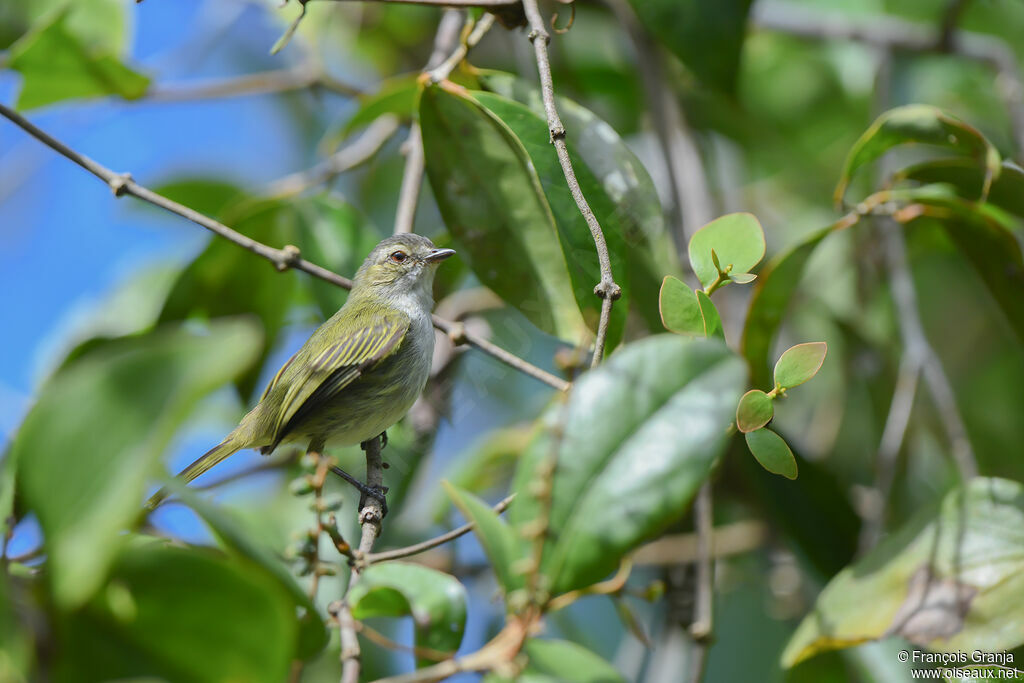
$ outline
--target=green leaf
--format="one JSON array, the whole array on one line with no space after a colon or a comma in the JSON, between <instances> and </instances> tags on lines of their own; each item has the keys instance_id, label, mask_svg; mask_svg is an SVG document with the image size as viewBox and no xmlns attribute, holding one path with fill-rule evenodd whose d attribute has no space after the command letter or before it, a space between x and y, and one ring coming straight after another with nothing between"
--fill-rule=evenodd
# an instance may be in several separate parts
<instances>
[{"instance_id":1,"label":"green leaf","mask_svg":"<svg viewBox=\"0 0 1024 683\"><path fill-rule=\"evenodd\" d=\"M707 294L703 291L697 291L696 295L705 323L705 335L708 337L717 337L724 341L724 330L720 316L716 307Z\"/></svg>"},{"instance_id":2,"label":"green leaf","mask_svg":"<svg viewBox=\"0 0 1024 683\"><path fill-rule=\"evenodd\" d=\"M601 280L600 267L592 235L569 190L555 150L551 144L546 120L522 104L492 93L476 92L473 97L509 128L526 150L554 217L561 248L565 255L577 305L591 330L596 331L602 302L594 293L594 287ZM608 348L614 348L621 339L630 302L629 272L625 263L626 246L625 235L626 225L619 217L624 214L624 208L617 205L585 164L575 164L574 168L582 191L601 226L607 245L612 272L623 293L612 309L607 340Z\"/></svg>"},{"instance_id":3,"label":"green leaf","mask_svg":"<svg viewBox=\"0 0 1024 683\"><path fill-rule=\"evenodd\" d=\"M786 390L799 385L811 379L820 369L824 361L827 351L827 344L823 342L809 342L792 346L783 353L775 365L774 374L775 384Z\"/></svg>"},{"instance_id":4,"label":"green leaf","mask_svg":"<svg viewBox=\"0 0 1024 683\"><path fill-rule=\"evenodd\" d=\"M261 320L265 341L258 362L239 380L238 387L244 402L254 394L264 362L274 347L296 290L296 275L291 272L279 273L272 264L224 239L211 239L208 245L181 273L167 298L160 316L160 322L179 321L193 317L212 318L242 314L255 314ZM278 248L298 242L306 219L296 202L259 200L235 206L225 217L226 222L243 235Z\"/></svg>"},{"instance_id":5,"label":"green leaf","mask_svg":"<svg viewBox=\"0 0 1024 683\"><path fill-rule=\"evenodd\" d=\"M527 152L509 128L459 88L450 84L440 84L426 87L421 96L419 112L425 151L426 171L438 205L458 250L482 283L519 310L540 329L577 344L588 333L575 302L572 285L553 216Z\"/></svg>"},{"instance_id":6,"label":"green leaf","mask_svg":"<svg viewBox=\"0 0 1024 683\"><path fill-rule=\"evenodd\" d=\"M666 276L663 282L659 298L659 306L663 323L667 330L687 335L705 337L718 337L724 340L724 333L720 316L715 306L703 291L694 292L686 284L671 276Z\"/></svg>"},{"instance_id":7,"label":"green leaf","mask_svg":"<svg viewBox=\"0 0 1024 683\"><path fill-rule=\"evenodd\" d=\"M579 379L567 398L560 397L543 419L544 428L522 457L513 487L517 497L509 512L511 524L521 533L533 529L545 506L542 486L552 457L558 458L554 466L549 523L541 570L555 594L592 584L614 570L625 553L658 534L683 513L726 442L726 433L745 380L744 363L719 340L689 340L673 335L660 335L631 343Z\"/></svg>"},{"instance_id":8,"label":"green leaf","mask_svg":"<svg viewBox=\"0 0 1024 683\"><path fill-rule=\"evenodd\" d=\"M212 322L207 332L199 334L172 327L103 344L57 372L42 388L37 401L16 434L11 453L17 460L17 486L27 508L35 512L41 524L50 561L48 574L57 603L68 608L83 603L101 583L120 543L120 531L137 519L146 479L177 429L199 398L235 377L252 364L260 344L258 331L248 322L236 320Z\"/></svg>"},{"instance_id":9,"label":"green leaf","mask_svg":"<svg viewBox=\"0 0 1024 683\"><path fill-rule=\"evenodd\" d=\"M69 99L114 95L127 99L136 99L144 95L149 85L149 79L124 65L113 51L101 46L92 46L85 43L70 30L67 10L53 15L50 21L33 29L12 45L8 65L23 75L23 82L17 103L19 109L29 109Z\"/></svg>"},{"instance_id":10,"label":"green leaf","mask_svg":"<svg viewBox=\"0 0 1024 683\"><path fill-rule=\"evenodd\" d=\"M899 172L897 179L908 179L923 183L942 183L954 186L961 198L973 200L981 195L985 179L985 170L980 168L970 160L961 158L954 158L926 162L909 167ZM1024 170L1010 161L1003 161L1001 168L988 193L987 202L1024 219Z\"/></svg>"},{"instance_id":11,"label":"green leaf","mask_svg":"<svg viewBox=\"0 0 1024 683\"><path fill-rule=\"evenodd\" d=\"M732 213L716 219L704 226L694 234L689 243L689 259L694 272L703 287L708 290L719 277L719 269L715 266L712 255L712 251L716 254L722 270L729 269L738 273L744 274L758 264L765 255L765 242L763 230L756 217L748 213Z\"/></svg>"},{"instance_id":12,"label":"green leaf","mask_svg":"<svg viewBox=\"0 0 1024 683\"><path fill-rule=\"evenodd\" d=\"M328 635L323 621L308 594L296 581L291 571L272 550L253 540L230 515L227 511L202 498L193 490L176 482L171 482L168 487L203 519L224 546L237 556L252 563L282 587L301 611L298 617L299 628L297 635L298 641L294 649L296 658L309 659L323 649L328 641Z\"/></svg>"},{"instance_id":13,"label":"green leaf","mask_svg":"<svg viewBox=\"0 0 1024 683\"><path fill-rule=\"evenodd\" d=\"M219 219L224 217L231 206L246 199L244 191L236 185L213 176L205 177L184 177L164 184L156 188L157 192L198 212ZM155 211L156 207L150 207Z\"/></svg>"},{"instance_id":14,"label":"green leaf","mask_svg":"<svg viewBox=\"0 0 1024 683\"><path fill-rule=\"evenodd\" d=\"M756 275L749 273L733 273L729 272L729 280L738 284L748 284L756 279Z\"/></svg>"},{"instance_id":15,"label":"green leaf","mask_svg":"<svg viewBox=\"0 0 1024 683\"><path fill-rule=\"evenodd\" d=\"M456 506L468 521L474 523L474 531L492 566L499 584L507 595L513 591L521 588L526 584L523 575L512 570L513 565L528 556L526 546L509 525L502 521L490 506L471 493L459 489L443 480L442 484Z\"/></svg>"},{"instance_id":16,"label":"green leaf","mask_svg":"<svg viewBox=\"0 0 1024 683\"><path fill-rule=\"evenodd\" d=\"M523 674L549 676L557 680L579 683L604 683L625 682L625 677L609 663L598 655L577 643L565 640L531 638L524 643L523 650L529 660Z\"/></svg>"},{"instance_id":17,"label":"green leaf","mask_svg":"<svg viewBox=\"0 0 1024 683\"><path fill-rule=\"evenodd\" d=\"M275 683L287 679L296 635L294 604L277 582L247 565L201 549L168 547L158 542L149 542L125 551L114 566L107 586L82 610L56 618L57 641L54 681L63 682L155 677L178 681L245 681Z\"/></svg>"},{"instance_id":18,"label":"green leaf","mask_svg":"<svg viewBox=\"0 0 1024 683\"><path fill-rule=\"evenodd\" d=\"M747 16L753 0L719 0L712 2L697 0L629 0L641 22L664 46L670 50L707 86L728 93L734 93L739 72L741 52L746 30Z\"/></svg>"},{"instance_id":19,"label":"green leaf","mask_svg":"<svg viewBox=\"0 0 1024 683\"><path fill-rule=\"evenodd\" d=\"M913 104L892 109L882 114L855 143L848 156L834 198L837 203L841 203L848 185L853 175L860 167L877 159L895 146L911 143L923 143L948 147L973 157L985 168L981 194L982 199L986 196L993 181L998 177L1001 167L1000 155L993 145L975 128L933 106Z\"/></svg>"},{"instance_id":20,"label":"green leaf","mask_svg":"<svg viewBox=\"0 0 1024 683\"><path fill-rule=\"evenodd\" d=\"M19 602L25 601L25 597L14 594L14 582L9 574L10 570L5 565L5 571L0 574L0 679L12 683L33 680L30 675L34 649L31 635L32 629L19 622L16 606Z\"/></svg>"},{"instance_id":21,"label":"green leaf","mask_svg":"<svg viewBox=\"0 0 1024 683\"><path fill-rule=\"evenodd\" d=\"M466 591L462 584L453 576L419 565L400 562L387 562L372 565L361 574L358 581L349 591L347 599L352 609L352 616L358 620L374 617L391 617L412 616L415 627L415 646L454 656L462 640L466 617ZM418 657L419 666L436 663L436 659Z\"/></svg>"},{"instance_id":22,"label":"green leaf","mask_svg":"<svg viewBox=\"0 0 1024 683\"><path fill-rule=\"evenodd\" d=\"M609 198L614 204L614 212L609 214L607 209L598 210L591 199L592 192L586 188L584 193L598 217L604 231L615 230L622 235L627 247L624 255L629 281L634 291L652 291L666 274L679 273L680 266L674 244L665 224L663 211L653 182L646 169L630 148L610 125L591 111L568 98L557 96L556 103L567 132L567 143L575 169L586 168L602 189L596 196ZM542 129L547 130L546 116L540 92L532 82L505 72L482 70L477 73L483 88L525 105L544 121ZM634 297L631 306L644 316L652 331L659 329L659 312L655 302L649 297ZM545 131L545 144L550 147ZM617 279L621 272L616 270L614 274Z\"/></svg>"},{"instance_id":23,"label":"green leaf","mask_svg":"<svg viewBox=\"0 0 1024 683\"><path fill-rule=\"evenodd\" d=\"M1024 535L1024 486L1015 481L995 478L977 478L946 495L937 514L927 511L907 526L886 538L866 556L834 577L819 596L814 607L795 631L781 658L784 666L790 667L818 653L894 635L936 652L1003 652L1024 644L1024 634L1019 627L1024 614Z\"/></svg>"},{"instance_id":24,"label":"green leaf","mask_svg":"<svg viewBox=\"0 0 1024 683\"><path fill-rule=\"evenodd\" d=\"M799 285L808 259L825 237L836 229L838 225L831 225L808 234L800 243L774 257L762 270L754 288L748 311L741 344L742 352L751 369L753 385L767 385L771 380L769 356L775 335Z\"/></svg>"},{"instance_id":25,"label":"green leaf","mask_svg":"<svg viewBox=\"0 0 1024 683\"><path fill-rule=\"evenodd\" d=\"M706 336L704 318L696 293L680 280L671 276L665 276L659 295L659 306L661 319L665 328L673 332L695 336Z\"/></svg>"},{"instance_id":26,"label":"green leaf","mask_svg":"<svg viewBox=\"0 0 1024 683\"><path fill-rule=\"evenodd\" d=\"M764 391L753 389L744 394L737 405L736 416L736 423L740 432L745 433L752 432L765 426L771 421L774 415L773 400Z\"/></svg>"},{"instance_id":27,"label":"green leaf","mask_svg":"<svg viewBox=\"0 0 1024 683\"><path fill-rule=\"evenodd\" d=\"M760 464L769 472L780 475L792 480L797 478L798 470L795 458L790 448L783 438L768 428L760 428L745 434L745 438L748 448Z\"/></svg>"}]
</instances>

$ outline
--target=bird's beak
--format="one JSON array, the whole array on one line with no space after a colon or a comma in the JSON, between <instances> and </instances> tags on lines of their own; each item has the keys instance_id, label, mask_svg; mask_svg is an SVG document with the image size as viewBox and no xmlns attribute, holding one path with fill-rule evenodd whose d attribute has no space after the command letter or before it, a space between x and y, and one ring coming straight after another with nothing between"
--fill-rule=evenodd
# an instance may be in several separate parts
<instances>
[{"instance_id":1,"label":"bird's beak","mask_svg":"<svg viewBox=\"0 0 1024 683\"><path fill-rule=\"evenodd\" d=\"M429 263L437 263L446 259L455 254L455 250L447 248L441 249L434 249L423 259Z\"/></svg>"}]
</instances>

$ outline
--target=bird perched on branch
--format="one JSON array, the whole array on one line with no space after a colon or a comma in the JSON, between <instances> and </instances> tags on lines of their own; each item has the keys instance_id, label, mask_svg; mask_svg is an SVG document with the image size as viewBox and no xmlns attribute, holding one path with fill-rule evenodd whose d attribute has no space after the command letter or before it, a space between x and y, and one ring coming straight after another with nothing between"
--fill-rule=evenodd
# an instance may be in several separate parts
<instances>
[{"instance_id":1,"label":"bird perched on branch","mask_svg":"<svg viewBox=\"0 0 1024 683\"><path fill-rule=\"evenodd\" d=\"M372 250L356 274L353 287L343 308L318 328L271 380L260 400L225 439L182 471L177 479L188 483L240 449L257 448L266 455L282 443L308 443L310 450L318 451L326 445L355 445L380 436L408 411L425 386L430 371L434 340L431 312L433 305L432 286L437 265L455 253L452 249L436 248L429 239L412 233L387 237ZM383 500L383 491L370 489L340 469L332 468L367 495ZM169 493L161 488L145 505L153 510Z\"/></svg>"}]
</instances>

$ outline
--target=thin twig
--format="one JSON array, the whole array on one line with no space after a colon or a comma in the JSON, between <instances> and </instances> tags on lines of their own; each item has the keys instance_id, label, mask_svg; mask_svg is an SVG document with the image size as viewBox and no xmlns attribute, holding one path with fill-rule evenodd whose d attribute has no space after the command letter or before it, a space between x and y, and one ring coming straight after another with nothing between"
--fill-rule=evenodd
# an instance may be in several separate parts
<instances>
[{"instance_id":1,"label":"thin twig","mask_svg":"<svg viewBox=\"0 0 1024 683\"><path fill-rule=\"evenodd\" d=\"M971 0L949 0L941 21L940 30L939 49L946 51L952 51L954 47L955 32L960 18Z\"/></svg>"},{"instance_id":2,"label":"thin twig","mask_svg":"<svg viewBox=\"0 0 1024 683\"><path fill-rule=\"evenodd\" d=\"M414 119L410 127L409 135L403 147L403 152L406 158L396 211L393 234L412 233L424 174L425 162L424 151L420 127L418 121ZM442 14L435 36L433 49L423 72L431 70L444 61L446 56L458 42L463 12L455 9L448 9Z\"/></svg>"},{"instance_id":3,"label":"thin twig","mask_svg":"<svg viewBox=\"0 0 1024 683\"><path fill-rule=\"evenodd\" d=\"M581 214L585 219L594 241L600 268L600 281L594 289L595 294L603 300L591 365L595 366L602 361L612 305L621 295L621 288L614 282L608 250L602 230L583 194L573 168L566 143L566 131L557 111L547 45L551 39L538 7L537 0L523 0L523 6L529 25L529 39L533 45L540 79L542 97L549 127L550 141L554 146L569 189Z\"/></svg>"},{"instance_id":4,"label":"thin twig","mask_svg":"<svg viewBox=\"0 0 1024 683\"><path fill-rule=\"evenodd\" d=\"M474 524L471 522L429 540L405 547L378 553L372 553L366 556L365 560L366 564L372 564L416 555L441 545L464 535L468 533L474 529ZM514 498L514 494L507 497L494 506L493 511L499 514L506 510Z\"/></svg>"},{"instance_id":5,"label":"thin twig","mask_svg":"<svg viewBox=\"0 0 1024 683\"><path fill-rule=\"evenodd\" d=\"M977 475L977 465L973 449L967 436L967 432L955 400L955 394L936 353L926 337L920 317L915 290L909 268L902 226L890 218L878 217L892 292L905 352L920 363L924 381L928 388L947 434L953 459L962 480L966 482Z\"/></svg>"},{"instance_id":6,"label":"thin twig","mask_svg":"<svg viewBox=\"0 0 1024 683\"><path fill-rule=\"evenodd\" d=\"M196 211L156 193L134 182L129 174L119 174L76 152L40 129L16 112L0 103L0 114L14 123L40 141L105 182L118 197L128 194L187 219L236 244L268 260L280 270L293 268L345 289L351 289L352 281L300 257L298 249L290 246L283 249L277 249L256 241ZM569 383L539 368L486 340L465 330L461 323L455 323L433 316L434 325L447 334L457 343L467 343L508 365L561 391L569 390Z\"/></svg>"},{"instance_id":7,"label":"thin twig","mask_svg":"<svg viewBox=\"0 0 1024 683\"><path fill-rule=\"evenodd\" d=\"M408 652L413 654L417 657L431 660L437 662L448 660L452 657L451 653L447 653L430 648L418 646L411 646L396 642L382 633L364 623L360 622L357 625L357 631L379 646L396 651Z\"/></svg>"},{"instance_id":8,"label":"thin twig","mask_svg":"<svg viewBox=\"0 0 1024 683\"><path fill-rule=\"evenodd\" d=\"M885 511L894 479L898 454L904 441L922 371L921 358L905 350L901 358L895 387L875 460L875 482L872 495L863 511L864 522L859 541L859 550L862 554L873 547L880 538L885 521Z\"/></svg>"},{"instance_id":9,"label":"thin twig","mask_svg":"<svg viewBox=\"0 0 1024 683\"><path fill-rule=\"evenodd\" d=\"M713 588L714 576L713 553L713 511L711 481L705 481L699 489L695 503L694 511L697 539L697 555L695 593L695 617L688 630L695 643L691 663L691 674L689 680L693 683L701 680L706 662L707 652L713 630Z\"/></svg>"},{"instance_id":10,"label":"thin twig","mask_svg":"<svg viewBox=\"0 0 1024 683\"><path fill-rule=\"evenodd\" d=\"M633 45L654 131L658 139L672 198L677 249L682 256L686 253L690 236L700 227L712 219L715 213L702 158L674 93L666 82L662 60L655 41L639 21L634 10L627 0L605 0L626 31Z\"/></svg>"},{"instance_id":11,"label":"thin twig","mask_svg":"<svg viewBox=\"0 0 1024 683\"><path fill-rule=\"evenodd\" d=\"M363 92L358 88L337 80L309 66L301 66L296 68L276 70L231 77L175 84L160 84L151 88L142 101L167 103L172 102L182 102L243 96L279 93L318 87L346 96L358 96Z\"/></svg>"},{"instance_id":12,"label":"thin twig","mask_svg":"<svg viewBox=\"0 0 1024 683\"><path fill-rule=\"evenodd\" d=\"M1014 51L1006 42L994 36L964 31L953 31L949 47L944 46L942 37L934 28L891 17L861 21L844 14L809 12L806 7L776 0L756 3L752 10L752 23L761 28L818 40L845 40L859 42L881 48L926 53L949 52L987 65L996 71L996 87L1009 113L1019 156L1024 153L1024 84Z\"/></svg>"},{"instance_id":13,"label":"thin twig","mask_svg":"<svg viewBox=\"0 0 1024 683\"><path fill-rule=\"evenodd\" d=\"M287 197L299 194L309 189L330 183L336 177L370 160L393 135L398 130L399 124L397 117L390 115L383 115L371 123L361 135L320 163L306 170L290 174L272 182L265 187L265 193L273 197Z\"/></svg>"}]
</instances>

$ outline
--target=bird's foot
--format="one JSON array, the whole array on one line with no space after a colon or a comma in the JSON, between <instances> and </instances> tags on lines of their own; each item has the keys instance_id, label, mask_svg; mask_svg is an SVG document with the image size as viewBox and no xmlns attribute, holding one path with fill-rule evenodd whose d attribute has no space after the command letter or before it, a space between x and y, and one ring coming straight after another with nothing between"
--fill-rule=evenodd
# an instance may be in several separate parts
<instances>
[{"instance_id":1,"label":"bird's foot","mask_svg":"<svg viewBox=\"0 0 1024 683\"><path fill-rule=\"evenodd\" d=\"M365 503L367 496L379 501L382 507L382 517L387 515L388 509L385 495L389 489L384 486L377 487L368 485L336 466L331 466L331 471L349 483L361 493L359 508L362 509Z\"/></svg>"}]
</instances>

